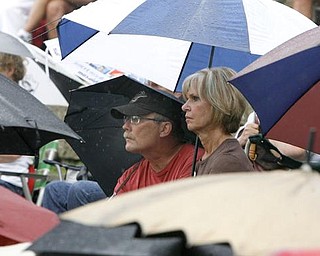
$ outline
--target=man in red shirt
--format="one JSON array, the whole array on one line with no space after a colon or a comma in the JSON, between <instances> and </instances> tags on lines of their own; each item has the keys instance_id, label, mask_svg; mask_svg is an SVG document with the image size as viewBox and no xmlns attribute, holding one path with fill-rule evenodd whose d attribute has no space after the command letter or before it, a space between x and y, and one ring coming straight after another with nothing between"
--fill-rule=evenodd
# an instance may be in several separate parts
<instances>
[{"instance_id":1,"label":"man in red shirt","mask_svg":"<svg viewBox=\"0 0 320 256\"><path fill-rule=\"evenodd\" d=\"M192 166L194 151L194 145L184 142L184 133L181 127L181 105L175 100L160 93L147 90L139 92L128 104L122 106L114 107L111 111L112 117L124 119L123 129L124 129L125 148L128 152L137 153L143 156L143 159L125 171L119 179L111 197L127 192L157 184L183 178L190 177L192 173ZM65 182L53 182L46 187L45 193L43 201L43 206L57 213L60 213L107 197L96 182L88 181L80 181L72 184ZM199 159L202 155L202 149L198 154Z\"/></svg>"}]
</instances>

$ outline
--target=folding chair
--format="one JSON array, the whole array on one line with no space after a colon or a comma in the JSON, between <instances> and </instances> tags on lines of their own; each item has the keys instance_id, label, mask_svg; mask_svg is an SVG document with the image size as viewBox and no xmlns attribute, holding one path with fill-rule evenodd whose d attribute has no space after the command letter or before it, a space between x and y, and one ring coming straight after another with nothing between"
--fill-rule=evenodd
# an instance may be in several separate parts
<instances>
[{"instance_id":1,"label":"folding chair","mask_svg":"<svg viewBox=\"0 0 320 256\"><path fill-rule=\"evenodd\" d=\"M45 157L53 157L52 152L56 151L58 146L58 141L53 141L43 146L39 151L39 155L38 164L29 165L29 173L12 172L0 171L0 175L13 176L20 177L22 185L23 195L26 199L40 206L41 205L44 191L44 189L47 183L53 175L50 174L53 168L49 165L44 164L43 161ZM61 175L58 176L61 177Z\"/></svg>"}]
</instances>

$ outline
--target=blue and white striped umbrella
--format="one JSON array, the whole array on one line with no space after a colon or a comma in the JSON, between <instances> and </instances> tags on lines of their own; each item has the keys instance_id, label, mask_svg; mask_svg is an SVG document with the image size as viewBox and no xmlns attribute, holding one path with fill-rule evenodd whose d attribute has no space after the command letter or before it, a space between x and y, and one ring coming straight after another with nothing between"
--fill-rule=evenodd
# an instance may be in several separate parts
<instances>
[{"instance_id":1,"label":"blue and white striped umbrella","mask_svg":"<svg viewBox=\"0 0 320 256\"><path fill-rule=\"evenodd\" d=\"M183 79L188 75L202 68L213 66L228 66L238 71L253 61L259 56L264 54L280 44L297 35L316 26L313 22L294 10L284 5L271 0L177 0L173 1L165 0L98 0L64 16L58 27L59 41L63 58L90 62L113 67L125 72L140 76L159 84L173 91L179 91Z\"/></svg>"}]
</instances>

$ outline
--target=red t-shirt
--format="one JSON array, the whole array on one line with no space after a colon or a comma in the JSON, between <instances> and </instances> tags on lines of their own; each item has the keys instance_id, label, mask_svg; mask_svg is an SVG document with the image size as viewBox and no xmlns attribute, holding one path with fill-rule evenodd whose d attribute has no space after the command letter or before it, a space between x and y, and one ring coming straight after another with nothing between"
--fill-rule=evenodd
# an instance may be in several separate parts
<instances>
[{"instance_id":1,"label":"red t-shirt","mask_svg":"<svg viewBox=\"0 0 320 256\"><path fill-rule=\"evenodd\" d=\"M194 151L194 146L189 144L185 144L164 169L159 172L156 172L152 169L148 160L144 159L127 169L119 179L115 187L114 192L116 192L124 181L129 177L129 179L122 188L122 189L116 193L119 194L139 189L145 187L161 183L175 180L183 178L190 177L192 173L192 166ZM197 159L200 159L203 154L203 149L199 148ZM130 178L130 176L133 171L133 173Z\"/></svg>"}]
</instances>

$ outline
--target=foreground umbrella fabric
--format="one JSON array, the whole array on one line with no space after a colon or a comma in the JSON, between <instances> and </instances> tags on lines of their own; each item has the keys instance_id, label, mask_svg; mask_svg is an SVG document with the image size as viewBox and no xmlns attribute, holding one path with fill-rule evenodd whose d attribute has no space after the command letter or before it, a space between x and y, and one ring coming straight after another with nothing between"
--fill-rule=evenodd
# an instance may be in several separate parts
<instances>
[{"instance_id":1,"label":"foreground umbrella fabric","mask_svg":"<svg viewBox=\"0 0 320 256\"><path fill-rule=\"evenodd\" d=\"M296 171L278 171L252 174L247 173L227 174L196 177L159 185L128 193L108 201L102 201L87 205L61 215L62 220L73 221L87 225L113 227L135 222L140 224L143 235L149 235L180 230L184 232L189 246L224 242L230 244L236 255L266 255L282 249L315 249L319 247L320 235L320 199L320 177L318 173L306 172L297 169Z\"/></svg>"},{"instance_id":2,"label":"foreground umbrella fabric","mask_svg":"<svg viewBox=\"0 0 320 256\"><path fill-rule=\"evenodd\" d=\"M313 22L297 12L286 6L270 0L235 0L229 1L209 0L195 1L191 0L167 1L122 0L120 1L97 1L79 9L65 16L58 27L59 35L59 41L63 58L71 60L75 59L114 67L126 73L132 73L138 76L146 78L173 91L181 91L181 83L186 76L200 69L210 66L227 66L236 70L240 70L261 55L267 52L279 44L300 33L316 26Z\"/></svg>"},{"instance_id":3,"label":"foreground umbrella fabric","mask_svg":"<svg viewBox=\"0 0 320 256\"><path fill-rule=\"evenodd\" d=\"M319 99L320 91L320 76L319 69L320 49L319 45L320 41L320 28L318 27L303 33L281 45L258 59L254 62L239 72L230 82L238 88L248 100L253 107L259 118L263 134L267 137L289 143L304 148L308 148L308 142L310 129L313 128L320 131L320 120L319 115L320 103ZM318 134L313 142L314 146L311 150L320 153L320 137Z\"/></svg>"},{"instance_id":4,"label":"foreground umbrella fabric","mask_svg":"<svg viewBox=\"0 0 320 256\"><path fill-rule=\"evenodd\" d=\"M0 195L1 193L0 202L0 246L25 242L30 242L39 238L60 223L58 216L54 213L38 206L28 201L7 189L0 187Z\"/></svg>"},{"instance_id":5,"label":"foreground umbrella fabric","mask_svg":"<svg viewBox=\"0 0 320 256\"><path fill-rule=\"evenodd\" d=\"M111 108L120 105L126 104L139 92L143 90L147 91L152 94L161 94L166 102L172 102L172 105L181 111L182 123L184 130L186 139L190 141L194 141L195 135L187 130L181 107L183 103L172 95L162 93L126 76L123 75L104 82L82 88L71 92L71 101L65 119L66 123L70 125L86 142L84 144L74 140L68 140L69 143L80 158L93 175L107 195L112 195L114 186L123 171L142 158L140 155L130 153L125 150L125 141L123 138L123 119L116 119L111 116Z\"/></svg>"},{"instance_id":6,"label":"foreground umbrella fabric","mask_svg":"<svg viewBox=\"0 0 320 256\"><path fill-rule=\"evenodd\" d=\"M196 256L214 255L221 256L232 256L234 255L229 245L223 244L215 244L190 248L186 247L184 235L180 232L176 232L165 234L160 234L150 237L145 237L141 235L141 230L138 224L133 224L112 228L98 227L88 226L73 222L63 221L55 229L49 232L35 242L28 248L28 252L35 252L38 254L80 255L113 255L132 256L136 255L151 256L183 256L181 255Z\"/></svg>"},{"instance_id":7,"label":"foreground umbrella fabric","mask_svg":"<svg viewBox=\"0 0 320 256\"><path fill-rule=\"evenodd\" d=\"M35 97L12 81L0 74L0 139L1 137L0 153L11 154L15 154L34 155L39 148L51 141L57 139L72 139L81 140L81 137L77 134L66 124L55 115L51 110L36 99Z\"/></svg>"}]
</instances>

